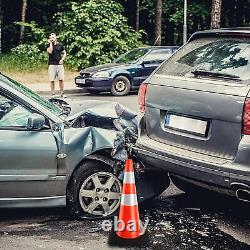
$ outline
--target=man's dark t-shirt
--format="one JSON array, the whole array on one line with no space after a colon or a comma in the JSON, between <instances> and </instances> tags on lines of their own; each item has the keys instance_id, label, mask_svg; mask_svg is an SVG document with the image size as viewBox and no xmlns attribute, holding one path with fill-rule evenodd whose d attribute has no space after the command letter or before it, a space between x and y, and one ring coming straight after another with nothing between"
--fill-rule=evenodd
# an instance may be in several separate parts
<instances>
[{"instance_id":1,"label":"man's dark t-shirt","mask_svg":"<svg viewBox=\"0 0 250 250\"><path fill-rule=\"evenodd\" d=\"M53 50L52 54L49 54L49 59L48 64L51 65L59 65L59 61L60 61L62 57L62 53L65 49L63 45L58 43L55 45L53 45Z\"/></svg>"}]
</instances>

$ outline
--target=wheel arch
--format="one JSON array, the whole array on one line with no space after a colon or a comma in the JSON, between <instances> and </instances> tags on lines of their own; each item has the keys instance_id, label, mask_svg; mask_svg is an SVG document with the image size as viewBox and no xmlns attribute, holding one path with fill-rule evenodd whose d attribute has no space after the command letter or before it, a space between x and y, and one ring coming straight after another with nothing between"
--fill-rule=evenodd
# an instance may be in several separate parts
<instances>
[{"instance_id":1,"label":"wheel arch","mask_svg":"<svg viewBox=\"0 0 250 250\"><path fill-rule=\"evenodd\" d=\"M89 160L99 161L100 162L105 163L105 165L111 169L113 166L114 168L115 161L111 159L111 158L110 154L112 149L111 148L109 149L103 149L93 152L89 155L83 158L76 166L71 172L68 178L66 185L66 194L68 189L68 188L72 181L73 177L74 174L79 167L85 162Z\"/></svg>"},{"instance_id":2,"label":"wheel arch","mask_svg":"<svg viewBox=\"0 0 250 250\"><path fill-rule=\"evenodd\" d=\"M128 72L122 72L115 74L113 78L113 82L114 80L114 79L120 76L124 76L125 77L129 80L131 85L132 85L132 78Z\"/></svg>"}]
</instances>

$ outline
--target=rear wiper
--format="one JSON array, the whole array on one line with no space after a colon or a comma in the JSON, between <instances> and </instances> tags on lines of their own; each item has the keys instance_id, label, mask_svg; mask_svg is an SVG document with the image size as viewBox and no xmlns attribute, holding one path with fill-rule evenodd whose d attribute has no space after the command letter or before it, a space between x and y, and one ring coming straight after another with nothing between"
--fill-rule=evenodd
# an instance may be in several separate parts
<instances>
[{"instance_id":1,"label":"rear wiper","mask_svg":"<svg viewBox=\"0 0 250 250\"><path fill-rule=\"evenodd\" d=\"M208 76L220 78L225 79L231 79L241 81L240 77L236 75L225 73L211 71L201 70L195 70L190 72L193 74L194 74L195 77L200 76Z\"/></svg>"}]
</instances>

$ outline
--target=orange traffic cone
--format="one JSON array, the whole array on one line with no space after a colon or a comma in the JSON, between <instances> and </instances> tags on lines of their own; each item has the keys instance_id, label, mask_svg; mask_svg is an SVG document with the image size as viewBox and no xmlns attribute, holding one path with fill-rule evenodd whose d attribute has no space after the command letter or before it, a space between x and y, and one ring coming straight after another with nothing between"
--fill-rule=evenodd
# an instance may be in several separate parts
<instances>
[{"instance_id":1,"label":"orange traffic cone","mask_svg":"<svg viewBox=\"0 0 250 250\"><path fill-rule=\"evenodd\" d=\"M122 191L121 202L118 221L116 221L116 216L114 219L114 225L109 236L108 243L110 246L129 247L146 247L150 245L148 234L145 231L142 236L140 225L139 213L135 182L134 172L133 165L133 161L129 158L126 162L124 172L123 187ZM120 222L122 223L115 224L116 222Z\"/></svg>"},{"instance_id":2,"label":"orange traffic cone","mask_svg":"<svg viewBox=\"0 0 250 250\"><path fill-rule=\"evenodd\" d=\"M119 216L119 221L123 221L123 225L119 224L118 226L118 230L116 233L118 237L129 239L134 239L140 237L141 234L140 223L139 213L138 206L136 190L134 172L133 165L133 161L129 158L126 162L125 166L123 184L121 200ZM133 228L129 227L131 222L132 222ZM121 226L125 227L121 231Z\"/></svg>"}]
</instances>

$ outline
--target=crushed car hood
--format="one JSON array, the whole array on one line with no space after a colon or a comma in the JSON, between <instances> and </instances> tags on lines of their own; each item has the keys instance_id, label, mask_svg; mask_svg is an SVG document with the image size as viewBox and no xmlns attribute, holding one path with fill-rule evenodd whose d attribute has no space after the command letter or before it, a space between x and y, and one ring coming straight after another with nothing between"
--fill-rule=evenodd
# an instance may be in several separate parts
<instances>
[{"instance_id":1,"label":"crushed car hood","mask_svg":"<svg viewBox=\"0 0 250 250\"><path fill-rule=\"evenodd\" d=\"M114 118L118 118L118 116L115 110L115 106L118 104L115 102L106 101L92 100L78 102L74 102L70 101L67 100L68 104L70 105L71 111L69 115L66 119L69 120L71 120L84 113L87 112L94 114L100 117L107 117Z\"/></svg>"},{"instance_id":2,"label":"crushed car hood","mask_svg":"<svg viewBox=\"0 0 250 250\"><path fill-rule=\"evenodd\" d=\"M112 157L118 160L125 161L127 157L128 144L135 143L138 134L137 115L128 109L116 102L100 101L95 100L78 102L67 100L67 102L63 99L58 98L50 99L50 101L62 108L66 108L68 115L65 120L70 128L68 131L72 131L72 128L77 129L72 135L74 138L78 133L77 137L81 137L84 144L85 152L90 155L94 151L107 147L112 149ZM62 144L68 144L71 136L65 141L66 137L61 135ZM104 143L100 143L101 140ZM98 147L94 146L98 144Z\"/></svg>"}]
</instances>

